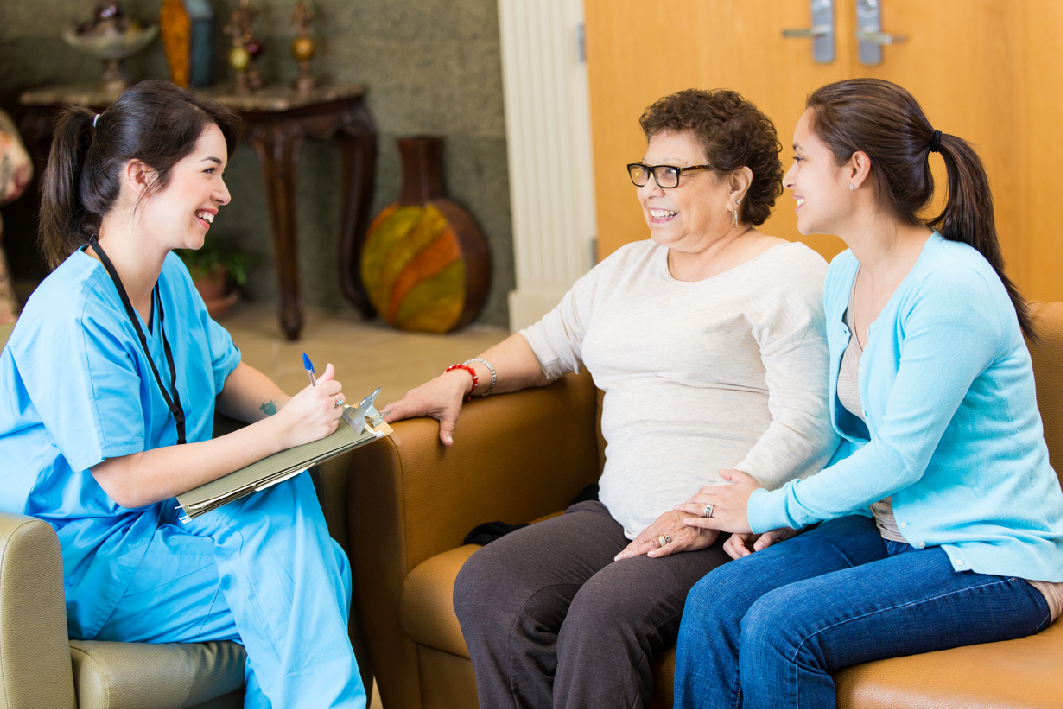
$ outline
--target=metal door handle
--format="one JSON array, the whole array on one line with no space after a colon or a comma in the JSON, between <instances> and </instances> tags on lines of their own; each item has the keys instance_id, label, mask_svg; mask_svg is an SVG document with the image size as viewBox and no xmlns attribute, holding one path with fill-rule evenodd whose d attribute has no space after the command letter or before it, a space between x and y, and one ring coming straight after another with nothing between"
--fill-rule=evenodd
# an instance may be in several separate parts
<instances>
[{"instance_id":1,"label":"metal door handle","mask_svg":"<svg viewBox=\"0 0 1063 709\"><path fill-rule=\"evenodd\" d=\"M865 65L879 65L882 61L882 46L891 45L906 41L907 37L900 35L893 35L881 32L881 0L855 0L856 5L857 27L855 36L859 43L858 56L861 63Z\"/></svg>"},{"instance_id":2,"label":"metal door handle","mask_svg":"<svg viewBox=\"0 0 1063 709\"><path fill-rule=\"evenodd\" d=\"M783 36L789 38L797 38L827 36L833 34L833 28L829 25L817 25L810 28L796 29L782 29Z\"/></svg>"},{"instance_id":3,"label":"metal door handle","mask_svg":"<svg viewBox=\"0 0 1063 709\"><path fill-rule=\"evenodd\" d=\"M834 23L833 0L810 0L811 23L809 28L793 29L782 29L782 35L787 38L813 38L813 59L819 63L831 63L834 59Z\"/></svg>"},{"instance_id":4,"label":"metal door handle","mask_svg":"<svg viewBox=\"0 0 1063 709\"><path fill-rule=\"evenodd\" d=\"M879 32L863 31L857 31L854 36L862 43L866 42L879 45L891 45L907 41L907 37L902 35L892 35Z\"/></svg>"}]
</instances>

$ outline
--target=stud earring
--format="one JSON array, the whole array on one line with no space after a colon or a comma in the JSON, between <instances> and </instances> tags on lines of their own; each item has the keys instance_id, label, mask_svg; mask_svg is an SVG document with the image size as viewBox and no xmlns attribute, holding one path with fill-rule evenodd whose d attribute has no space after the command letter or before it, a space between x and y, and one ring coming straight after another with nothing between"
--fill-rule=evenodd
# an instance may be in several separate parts
<instances>
[{"instance_id":1,"label":"stud earring","mask_svg":"<svg viewBox=\"0 0 1063 709\"><path fill-rule=\"evenodd\" d=\"M852 191L856 188L855 187L853 183L849 183L848 187L850 191Z\"/></svg>"}]
</instances>

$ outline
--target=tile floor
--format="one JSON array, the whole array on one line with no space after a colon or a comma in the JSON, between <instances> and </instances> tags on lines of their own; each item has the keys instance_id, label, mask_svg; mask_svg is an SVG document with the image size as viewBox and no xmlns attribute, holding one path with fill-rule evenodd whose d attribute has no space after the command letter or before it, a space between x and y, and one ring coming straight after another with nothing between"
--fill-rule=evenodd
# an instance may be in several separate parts
<instances>
[{"instance_id":1,"label":"tile floor","mask_svg":"<svg viewBox=\"0 0 1063 709\"><path fill-rule=\"evenodd\" d=\"M301 358L303 352L308 353L319 373L330 361L336 368L337 376L350 400L357 400L372 392L378 386L383 388L377 403L382 404L398 399L408 390L441 373L448 365L474 357L510 334L503 328L472 326L450 335L430 335L402 332L378 322L364 322L354 312L307 311L300 341L286 341L280 332L275 306L240 303L219 320L231 333L246 362L268 375L286 392L294 393L308 384ZM374 682L371 709L382 709L379 693Z\"/></svg>"},{"instance_id":2,"label":"tile floor","mask_svg":"<svg viewBox=\"0 0 1063 709\"><path fill-rule=\"evenodd\" d=\"M456 333L445 335L431 335L398 331L377 321L365 322L352 312L307 311L300 341L290 342L284 339L279 328L275 307L269 305L239 304L219 320L231 333L246 362L268 375L286 392L294 393L308 384L301 357L303 351L310 356L319 374L330 361L336 368L336 376L349 400L356 401L382 386L377 403L382 404L398 399L408 390L441 373L448 365L474 357L510 334L504 328L471 326Z\"/></svg>"}]
</instances>

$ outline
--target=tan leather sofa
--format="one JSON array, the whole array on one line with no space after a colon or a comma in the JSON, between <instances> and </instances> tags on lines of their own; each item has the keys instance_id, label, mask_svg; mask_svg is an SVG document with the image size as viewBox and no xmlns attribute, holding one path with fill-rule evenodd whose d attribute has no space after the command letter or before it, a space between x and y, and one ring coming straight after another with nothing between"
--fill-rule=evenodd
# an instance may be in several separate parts
<instances>
[{"instance_id":1,"label":"tan leather sofa","mask_svg":"<svg viewBox=\"0 0 1063 709\"><path fill-rule=\"evenodd\" d=\"M559 511L587 484L596 481L600 470L596 391L589 375L565 377L546 388L475 400L464 407L451 450L439 444L437 422L422 418L395 424L389 441L354 451L349 492L350 556L354 569L356 602L360 609L383 705L388 709L471 709L477 706L473 671L452 605L453 581L463 562L479 546L462 544L463 537L478 523L499 520L511 523L529 522ZM847 709L1063 707L1063 623L1031 638L882 661L850 668L837 675L839 706ZM1063 302L1033 305L1040 343L1032 346L1039 401L1055 470L1063 472ZM674 649L655 660L653 707L671 707Z\"/></svg>"},{"instance_id":2,"label":"tan leather sofa","mask_svg":"<svg viewBox=\"0 0 1063 709\"><path fill-rule=\"evenodd\" d=\"M0 709L177 709L186 707L242 709L245 653L240 645L230 642L160 645L67 640L66 613L59 542L52 528L45 522L28 517L0 512ZM340 456L320 467L313 475L330 532L346 549L348 456ZM357 613L353 610L349 630L367 690L372 686L372 674ZM236 423L219 416L215 431L230 429ZM0 326L0 348L7 340L12 326Z\"/></svg>"}]
</instances>

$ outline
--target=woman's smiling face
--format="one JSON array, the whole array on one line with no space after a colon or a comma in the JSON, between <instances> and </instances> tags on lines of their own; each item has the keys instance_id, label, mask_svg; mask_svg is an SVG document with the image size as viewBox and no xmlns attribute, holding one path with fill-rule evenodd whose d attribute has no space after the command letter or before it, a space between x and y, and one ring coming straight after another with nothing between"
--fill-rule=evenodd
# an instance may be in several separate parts
<instances>
[{"instance_id":1,"label":"woman's smiling face","mask_svg":"<svg viewBox=\"0 0 1063 709\"><path fill-rule=\"evenodd\" d=\"M794 161L784 177L783 182L784 187L791 190L796 203L797 227L801 234L819 233L837 234L843 219L848 213L846 206L851 202L847 167L837 165L834 156L826 145L815 136L811 129L811 110L806 110L797 124L793 138Z\"/></svg>"},{"instance_id":2,"label":"woman's smiling face","mask_svg":"<svg viewBox=\"0 0 1063 709\"><path fill-rule=\"evenodd\" d=\"M165 187L146 198L143 204L146 217L161 239L165 248L200 248L219 208L230 201L230 196L222 176L227 160L227 146L224 136L217 125L209 124L197 140L192 153L178 161L171 170L169 182Z\"/></svg>"},{"instance_id":3,"label":"woman's smiling face","mask_svg":"<svg viewBox=\"0 0 1063 709\"><path fill-rule=\"evenodd\" d=\"M682 174L677 187L666 189L659 187L651 175L645 186L637 187L637 193L651 237L658 244L681 251L699 251L712 244L731 227L731 216L727 210L728 190L726 180L719 180L711 170L700 170ZM643 161L646 165L667 165L682 167L710 163L692 131L658 133L650 139Z\"/></svg>"}]
</instances>

